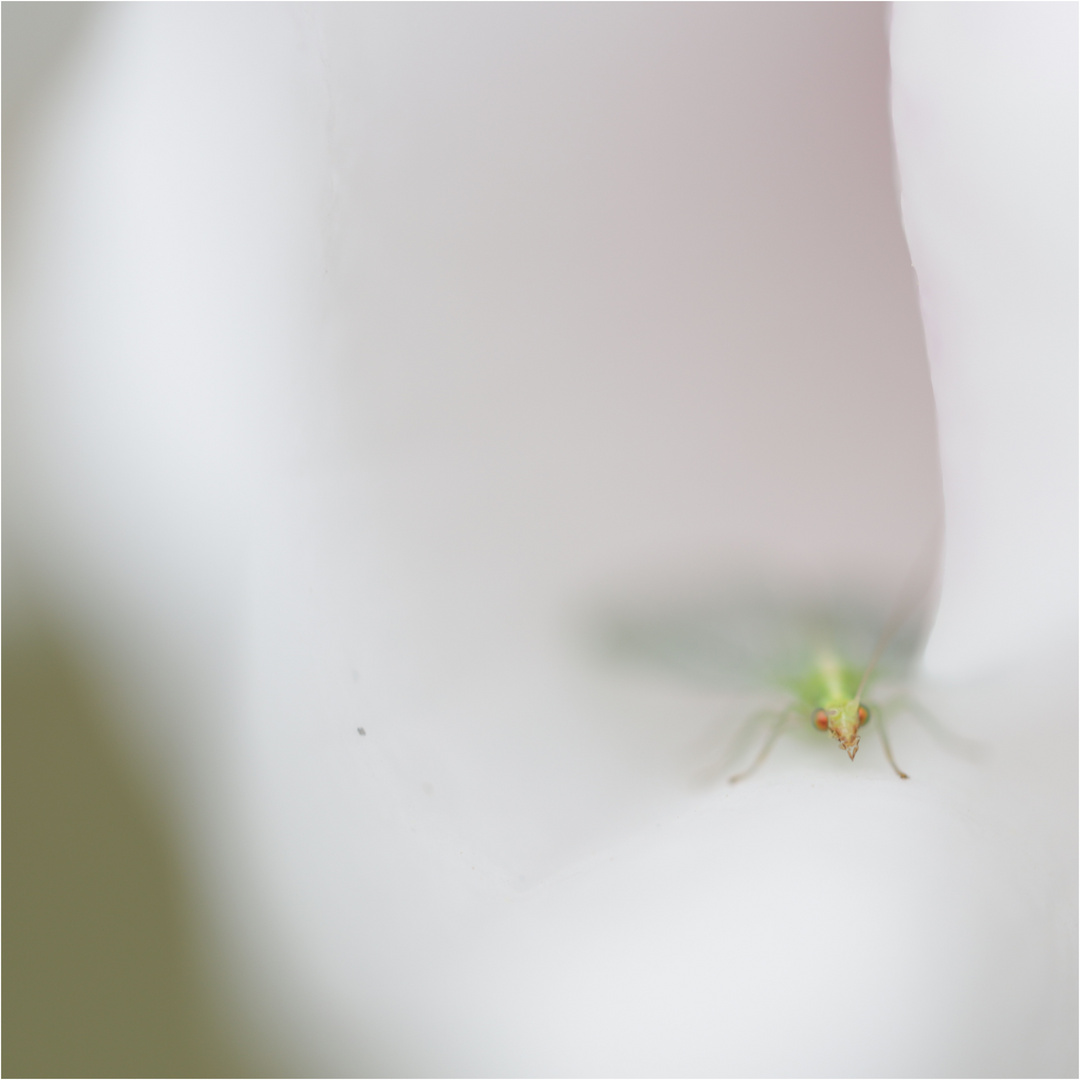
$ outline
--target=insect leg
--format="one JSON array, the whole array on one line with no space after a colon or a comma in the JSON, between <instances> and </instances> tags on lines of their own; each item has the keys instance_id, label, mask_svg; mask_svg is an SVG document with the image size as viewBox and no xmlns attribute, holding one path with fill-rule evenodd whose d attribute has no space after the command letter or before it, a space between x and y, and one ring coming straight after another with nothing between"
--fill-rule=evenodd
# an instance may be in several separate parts
<instances>
[{"instance_id":1,"label":"insect leg","mask_svg":"<svg viewBox=\"0 0 1080 1080\"><path fill-rule=\"evenodd\" d=\"M743 755L753 729L760 722L768 718L776 718L776 709L758 709L745 716L733 737L729 739L719 755L712 755L712 759L696 772L696 779L701 784L710 785L727 772Z\"/></svg>"},{"instance_id":2,"label":"insect leg","mask_svg":"<svg viewBox=\"0 0 1080 1080\"><path fill-rule=\"evenodd\" d=\"M756 710L748 715L739 727L735 735L730 741L724 754L724 765L731 764L734 758L740 755L748 740L750 733L759 722L765 719L776 719L777 713L775 709L764 708Z\"/></svg>"},{"instance_id":3,"label":"insect leg","mask_svg":"<svg viewBox=\"0 0 1080 1080\"><path fill-rule=\"evenodd\" d=\"M881 713L880 720L878 727L887 759L899 778L904 779L909 779L908 774L904 773L897 765L893 756L886 732L886 726L884 710L879 708Z\"/></svg>"},{"instance_id":4,"label":"insect leg","mask_svg":"<svg viewBox=\"0 0 1080 1080\"><path fill-rule=\"evenodd\" d=\"M909 694L903 693L889 700L888 707L896 707L899 711L908 713L921 723L938 741L943 747L969 760L976 760L985 755L985 748L981 743L955 734L933 713L920 702Z\"/></svg>"},{"instance_id":5,"label":"insect leg","mask_svg":"<svg viewBox=\"0 0 1080 1080\"><path fill-rule=\"evenodd\" d=\"M776 723L754 761L746 770L729 778L729 782L733 784L739 782L752 774L765 760L789 719L795 714L789 710L778 715Z\"/></svg>"}]
</instances>

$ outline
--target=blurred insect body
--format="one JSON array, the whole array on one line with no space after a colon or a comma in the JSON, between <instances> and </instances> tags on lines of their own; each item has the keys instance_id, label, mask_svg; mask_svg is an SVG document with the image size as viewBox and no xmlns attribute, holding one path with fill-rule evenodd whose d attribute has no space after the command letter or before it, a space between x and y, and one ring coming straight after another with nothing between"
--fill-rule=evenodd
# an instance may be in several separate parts
<instances>
[{"instance_id":1,"label":"blurred insect body","mask_svg":"<svg viewBox=\"0 0 1080 1080\"><path fill-rule=\"evenodd\" d=\"M759 767L789 723L803 723L832 736L853 761L859 748L861 731L874 717L889 764L901 779L909 778L895 763L885 730L883 708L864 699L877 677L901 687L922 647L926 618L913 618L911 605L893 606L891 618L885 605L839 597L777 600L775 593L737 588L681 606L655 605L608 622L607 644L625 659L648 661L723 690L782 691L788 700L780 709L754 713L749 723L770 716L774 725L753 762L730 780L741 781ZM907 712L915 712L907 696L893 698Z\"/></svg>"},{"instance_id":2,"label":"blurred insect body","mask_svg":"<svg viewBox=\"0 0 1080 1080\"><path fill-rule=\"evenodd\" d=\"M791 707L778 715L776 726L751 766L743 772L730 777L730 782L735 783L751 774L764 760L786 723L796 717L810 720L816 729L830 734L853 761L859 748L861 730L871 719L871 709L861 698L873 667L873 660L864 672L844 663L833 649L827 646L819 646L814 655L811 666L799 677L789 681L787 685L795 700ZM895 763L882 721L879 729L886 755L894 770L901 779L909 778Z\"/></svg>"}]
</instances>

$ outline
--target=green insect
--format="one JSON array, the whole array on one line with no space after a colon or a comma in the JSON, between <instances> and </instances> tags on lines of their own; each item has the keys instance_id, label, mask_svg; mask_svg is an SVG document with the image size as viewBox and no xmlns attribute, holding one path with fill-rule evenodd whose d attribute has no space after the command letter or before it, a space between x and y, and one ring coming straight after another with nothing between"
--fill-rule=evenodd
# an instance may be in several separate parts
<instances>
[{"instance_id":1,"label":"green insect","mask_svg":"<svg viewBox=\"0 0 1080 1080\"><path fill-rule=\"evenodd\" d=\"M818 731L830 733L853 762L860 745L860 730L871 720L871 710L862 698L884 645L862 672L843 661L834 649L826 644L817 644L810 666L799 675L783 682L794 698L790 707L778 714L777 722L757 757L748 769L731 777L730 782L735 783L747 777L764 761L776 740L790 719L807 717ZM883 723L879 723L878 728L888 762L902 780L909 776L896 765Z\"/></svg>"},{"instance_id":2,"label":"green insect","mask_svg":"<svg viewBox=\"0 0 1080 1080\"><path fill-rule=\"evenodd\" d=\"M746 778L763 763L780 735L794 722L801 722L834 739L854 762L863 729L873 718L889 764L901 779L909 778L894 759L884 723L886 709L866 699L878 679L898 690L906 683L924 640L927 618L913 617L911 605L894 606L890 616L886 605L840 596L778 600L772 592L736 587L685 603L658 602L605 620L607 651L639 666L644 662L725 691L738 690L784 696L783 705L751 714L748 724L770 717L774 724L751 766L730 778L733 783ZM933 718L905 693L896 693L887 704L934 723Z\"/></svg>"}]
</instances>

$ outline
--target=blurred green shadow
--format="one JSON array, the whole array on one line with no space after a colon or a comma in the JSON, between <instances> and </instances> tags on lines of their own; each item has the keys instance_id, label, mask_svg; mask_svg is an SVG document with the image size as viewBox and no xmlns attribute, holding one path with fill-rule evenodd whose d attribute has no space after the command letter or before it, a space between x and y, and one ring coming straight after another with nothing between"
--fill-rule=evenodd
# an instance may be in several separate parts
<instances>
[{"instance_id":1,"label":"blurred green shadow","mask_svg":"<svg viewBox=\"0 0 1080 1080\"><path fill-rule=\"evenodd\" d=\"M113 745L102 700L58 634L25 626L3 633L3 934L3 1074L7 1076L239 1076L267 1074L229 1040L195 968L192 929L180 861L163 813Z\"/></svg>"}]
</instances>

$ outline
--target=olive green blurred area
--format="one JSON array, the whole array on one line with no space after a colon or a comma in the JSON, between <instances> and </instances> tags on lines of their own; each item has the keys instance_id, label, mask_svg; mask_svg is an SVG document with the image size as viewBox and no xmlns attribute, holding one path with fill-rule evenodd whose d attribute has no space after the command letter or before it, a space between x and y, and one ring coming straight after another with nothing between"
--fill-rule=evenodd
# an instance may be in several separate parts
<instances>
[{"instance_id":1,"label":"olive green blurred area","mask_svg":"<svg viewBox=\"0 0 1080 1080\"><path fill-rule=\"evenodd\" d=\"M196 968L183 877L165 819L113 743L101 698L59 635L40 625L5 629L3 641L3 1072L5 1076L241 1076L260 1072L228 1043Z\"/></svg>"},{"instance_id":2,"label":"olive green blurred area","mask_svg":"<svg viewBox=\"0 0 1080 1080\"><path fill-rule=\"evenodd\" d=\"M173 831L150 778L138 774L113 736L117 728L91 669L82 666L79 649L40 608L23 604L16 615L5 605L3 644L3 1075L8 1076L243 1076L272 1072L231 1030L202 967L191 896ZM5 230L20 223L22 164L40 122L40 104L102 10L98 5L3 3L3 162ZM21 263L10 244L5 245L4 284L8 303ZM21 576L5 544L4 585L19 593ZM18 462L4 454L5 491L19 488ZM9 377L21 360L4 343L4 374Z\"/></svg>"}]
</instances>

